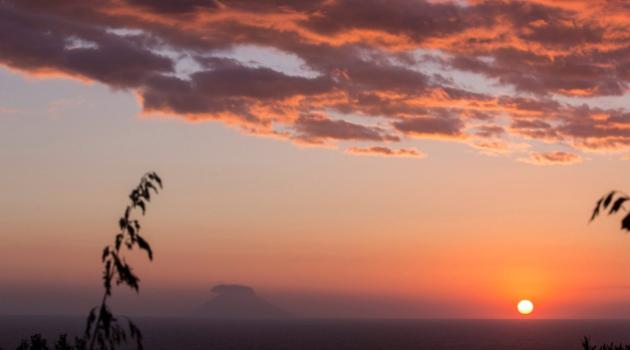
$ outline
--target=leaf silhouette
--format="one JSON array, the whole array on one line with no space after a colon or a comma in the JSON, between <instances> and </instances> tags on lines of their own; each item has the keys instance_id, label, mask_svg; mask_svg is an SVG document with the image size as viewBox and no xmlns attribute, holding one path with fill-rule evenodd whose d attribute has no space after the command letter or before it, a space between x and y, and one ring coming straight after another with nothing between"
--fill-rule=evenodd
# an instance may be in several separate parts
<instances>
[{"instance_id":1,"label":"leaf silhouette","mask_svg":"<svg viewBox=\"0 0 630 350\"><path fill-rule=\"evenodd\" d=\"M103 273L104 286L106 293L106 295L111 295L111 282L112 276L111 265L112 263L110 259L106 263L104 272Z\"/></svg>"},{"instance_id":2,"label":"leaf silhouette","mask_svg":"<svg viewBox=\"0 0 630 350\"><path fill-rule=\"evenodd\" d=\"M160 188L163 188L162 184L162 180L161 179L158 175L157 173L153 172L149 174L149 178L155 180Z\"/></svg>"},{"instance_id":3,"label":"leaf silhouette","mask_svg":"<svg viewBox=\"0 0 630 350\"><path fill-rule=\"evenodd\" d=\"M599 214L601 205L604 199L602 196L597 202L592 214L590 221L593 221Z\"/></svg>"},{"instance_id":4,"label":"leaf silhouette","mask_svg":"<svg viewBox=\"0 0 630 350\"><path fill-rule=\"evenodd\" d=\"M153 189L156 194L158 194L158 190L157 189L153 184L154 183L148 182L146 184L147 189Z\"/></svg>"},{"instance_id":5,"label":"leaf silhouette","mask_svg":"<svg viewBox=\"0 0 630 350\"><path fill-rule=\"evenodd\" d=\"M142 209L142 214L144 215L146 211L146 207L144 201L140 200L135 204L138 206Z\"/></svg>"},{"instance_id":6,"label":"leaf silhouette","mask_svg":"<svg viewBox=\"0 0 630 350\"><path fill-rule=\"evenodd\" d=\"M124 283L137 292L139 292L139 279L132 271L131 267L127 263L122 261L115 253L114 256L114 265L118 278L117 283L119 284Z\"/></svg>"},{"instance_id":7,"label":"leaf silhouette","mask_svg":"<svg viewBox=\"0 0 630 350\"><path fill-rule=\"evenodd\" d=\"M621 228L626 230L630 231L630 213L626 215L622 221L621 226Z\"/></svg>"},{"instance_id":8,"label":"leaf silhouette","mask_svg":"<svg viewBox=\"0 0 630 350\"><path fill-rule=\"evenodd\" d=\"M621 197L616 200L615 201L611 207L611 208L608 215L613 214L620 210L624 202L625 202L630 198L626 197Z\"/></svg>"},{"instance_id":9,"label":"leaf silhouette","mask_svg":"<svg viewBox=\"0 0 630 350\"><path fill-rule=\"evenodd\" d=\"M127 226L127 230L129 234L132 239L132 241L135 240L136 232L134 226L129 225L131 226Z\"/></svg>"},{"instance_id":10,"label":"leaf silhouette","mask_svg":"<svg viewBox=\"0 0 630 350\"><path fill-rule=\"evenodd\" d=\"M105 260L109 254L109 246L106 246L103 251L102 256L102 261L104 262Z\"/></svg>"},{"instance_id":11,"label":"leaf silhouette","mask_svg":"<svg viewBox=\"0 0 630 350\"><path fill-rule=\"evenodd\" d=\"M145 250L146 251L148 255L150 260L153 260L153 253L151 248L148 242L144 240L144 238L139 235L136 236L138 244L140 248Z\"/></svg>"},{"instance_id":12,"label":"leaf silhouette","mask_svg":"<svg viewBox=\"0 0 630 350\"><path fill-rule=\"evenodd\" d=\"M121 234L117 234L115 240L115 245L116 251L119 251L120 247L121 244L123 239L123 235Z\"/></svg>"},{"instance_id":13,"label":"leaf silhouette","mask_svg":"<svg viewBox=\"0 0 630 350\"><path fill-rule=\"evenodd\" d=\"M617 191L611 191L605 198L603 202L603 207L605 208L609 207L608 206L611 202L616 192Z\"/></svg>"},{"instance_id":14,"label":"leaf silhouette","mask_svg":"<svg viewBox=\"0 0 630 350\"><path fill-rule=\"evenodd\" d=\"M87 319L86 324L86 328L85 333L86 337L89 337L91 332L92 326L92 325L96 319L96 307L93 307L90 312Z\"/></svg>"},{"instance_id":15,"label":"leaf silhouette","mask_svg":"<svg viewBox=\"0 0 630 350\"><path fill-rule=\"evenodd\" d=\"M127 225L127 219L125 218L120 218L119 222L119 226L121 230L124 230Z\"/></svg>"},{"instance_id":16,"label":"leaf silhouette","mask_svg":"<svg viewBox=\"0 0 630 350\"><path fill-rule=\"evenodd\" d=\"M143 348L142 340L143 338L142 333L138 327L130 320L128 321L130 333L131 338L135 338L137 342L137 345L138 349L142 350Z\"/></svg>"}]
</instances>

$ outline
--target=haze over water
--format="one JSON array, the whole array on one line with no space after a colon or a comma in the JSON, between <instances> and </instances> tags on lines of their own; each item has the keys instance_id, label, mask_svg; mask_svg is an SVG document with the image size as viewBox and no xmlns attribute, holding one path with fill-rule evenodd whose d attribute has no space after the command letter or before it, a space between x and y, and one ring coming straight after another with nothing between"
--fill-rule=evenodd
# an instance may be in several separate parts
<instances>
[{"instance_id":1,"label":"haze over water","mask_svg":"<svg viewBox=\"0 0 630 350\"><path fill-rule=\"evenodd\" d=\"M146 337L145 348L158 350L177 349L308 350L365 350L388 349L413 350L549 350L580 349L584 334L593 334L592 340L596 342L630 342L629 320L532 320L524 322L520 320L358 320L228 321L175 318L138 318L137 322L142 328ZM63 331L82 333L83 320L78 318L40 317L23 317L1 317L0 322L0 344L16 345L21 337L29 337L33 326L47 334L53 337Z\"/></svg>"}]
</instances>

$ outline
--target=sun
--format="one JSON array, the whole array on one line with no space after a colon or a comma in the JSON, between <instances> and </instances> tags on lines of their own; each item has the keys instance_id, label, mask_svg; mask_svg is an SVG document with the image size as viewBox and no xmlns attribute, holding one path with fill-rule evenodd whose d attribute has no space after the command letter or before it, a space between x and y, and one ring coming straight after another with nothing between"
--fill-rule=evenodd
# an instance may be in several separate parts
<instances>
[{"instance_id":1,"label":"sun","mask_svg":"<svg viewBox=\"0 0 630 350\"><path fill-rule=\"evenodd\" d=\"M531 314L534 308L533 304L530 300L524 299L520 301L519 301L517 305L517 311L523 315L527 315Z\"/></svg>"}]
</instances>

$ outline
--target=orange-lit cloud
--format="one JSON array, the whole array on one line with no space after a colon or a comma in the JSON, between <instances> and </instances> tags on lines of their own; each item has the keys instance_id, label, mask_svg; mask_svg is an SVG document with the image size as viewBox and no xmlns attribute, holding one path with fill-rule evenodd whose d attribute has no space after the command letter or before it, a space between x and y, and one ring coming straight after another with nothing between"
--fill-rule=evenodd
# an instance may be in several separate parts
<instances>
[{"instance_id":1,"label":"orange-lit cloud","mask_svg":"<svg viewBox=\"0 0 630 350\"><path fill-rule=\"evenodd\" d=\"M412 148L406 148L394 149L386 147L378 146L373 147L352 147L347 149L346 152L350 154L360 155L377 156L410 157L421 158L427 156L422 152Z\"/></svg>"},{"instance_id":2,"label":"orange-lit cloud","mask_svg":"<svg viewBox=\"0 0 630 350\"><path fill-rule=\"evenodd\" d=\"M600 1L470 1L466 4L446 1L310 0L264 2L249 0L228 1L210 0L101 0L90 2L72 0L49 2L26 0L0 2L0 64L36 76L62 75L86 81L95 81L137 94L145 112L173 115L189 121L219 120L253 134L276 137L298 143L328 145L343 141L383 142L371 151L391 149L384 144L419 138L462 141L482 151L511 154L515 144L534 141L557 144L577 150L626 151L630 148L630 120L625 110L589 106L590 98L602 96L625 96L630 79L629 20L630 8L622 2ZM274 51L297 61L298 72L282 70L287 58L272 57L273 64L257 61L260 55L225 55L242 46ZM465 74L476 75L493 87L475 86ZM351 147L357 154L370 148ZM562 102L570 97L579 103Z\"/></svg>"},{"instance_id":3,"label":"orange-lit cloud","mask_svg":"<svg viewBox=\"0 0 630 350\"><path fill-rule=\"evenodd\" d=\"M552 152L534 152L530 153L530 157L522 160L522 161L527 162L538 165L565 165L582 162L582 159L579 155L567 152L559 151Z\"/></svg>"}]
</instances>

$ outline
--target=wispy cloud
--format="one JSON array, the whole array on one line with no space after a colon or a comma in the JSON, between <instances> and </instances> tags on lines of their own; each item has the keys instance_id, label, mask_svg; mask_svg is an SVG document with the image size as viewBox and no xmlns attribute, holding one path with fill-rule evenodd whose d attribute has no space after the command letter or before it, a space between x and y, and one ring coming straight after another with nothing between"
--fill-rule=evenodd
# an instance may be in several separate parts
<instances>
[{"instance_id":1,"label":"wispy cloud","mask_svg":"<svg viewBox=\"0 0 630 350\"><path fill-rule=\"evenodd\" d=\"M422 158L427 155L422 152L412 148L406 148L394 149L386 147L380 146L375 146L371 147L353 147L346 149L346 153L357 155L375 156L396 157L405 157Z\"/></svg>"},{"instance_id":2,"label":"wispy cloud","mask_svg":"<svg viewBox=\"0 0 630 350\"><path fill-rule=\"evenodd\" d=\"M567 165L582 162L582 157L577 154L567 152L559 151L555 151L553 152L531 152L528 158L521 159L522 161L533 164L538 165Z\"/></svg>"}]
</instances>

